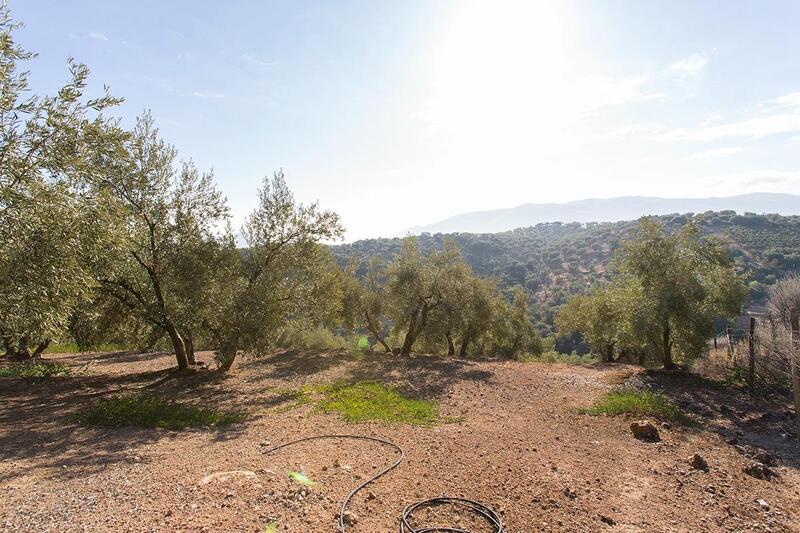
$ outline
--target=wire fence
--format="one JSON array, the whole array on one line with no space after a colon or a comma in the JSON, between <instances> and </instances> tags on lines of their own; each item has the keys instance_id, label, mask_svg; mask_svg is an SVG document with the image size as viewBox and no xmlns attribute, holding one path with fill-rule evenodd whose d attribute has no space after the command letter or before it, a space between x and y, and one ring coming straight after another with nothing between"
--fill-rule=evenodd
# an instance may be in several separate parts
<instances>
[{"instance_id":1,"label":"wire fence","mask_svg":"<svg viewBox=\"0 0 800 533\"><path fill-rule=\"evenodd\" d=\"M758 379L765 383L775 384L790 385L792 377L792 362L800 368L800 352L793 343L792 338L800 339L800 331L791 331L787 328L773 327L767 322L757 322L752 332L748 329L740 328L727 328L716 335L708 342L719 352L726 353L731 366L747 369L752 368L753 374L751 380Z\"/></svg>"}]
</instances>

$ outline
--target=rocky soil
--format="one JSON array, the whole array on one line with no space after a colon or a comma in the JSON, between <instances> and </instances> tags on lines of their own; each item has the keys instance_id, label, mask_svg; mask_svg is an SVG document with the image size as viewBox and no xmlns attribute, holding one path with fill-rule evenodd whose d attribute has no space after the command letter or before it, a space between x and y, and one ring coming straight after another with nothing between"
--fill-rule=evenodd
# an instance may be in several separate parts
<instances>
[{"instance_id":1,"label":"rocky soil","mask_svg":"<svg viewBox=\"0 0 800 533\"><path fill-rule=\"evenodd\" d=\"M403 447L406 461L355 497L348 518L351 532L397 532L402 509L417 500L446 495L479 500L500 513L508 532L570 531L800 531L800 455L789 434L792 414L783 400L752 399L742 390L717 387L693 376L646 373L637 368L611 365L585 367L421 357L405 359L375 354L357 362L345 353L285 353L242 363L226 377L206 370L171 379L169 354L118 354L49 356L82 369L82 374L38 383L5 377L0 382L0 531L52 532L93 531L232 531L261 532L272 522L279 532L334 532L340 500L357 484L394 461L396 453L386 446L360 441L311 441L265 455L264 450L292 439L323 433L345 433L383 437ZM439 400L443 423L428 427L396 426L374 423L348 424L333 414L316 413L309 405L295 406L286 391L304 385L338 381L378 380L396 384L411 395ZM145 429L86 429L69 420L83 406L109 394L138 389L249 414L244 422L220 429L165 431ZM641 417L593 417L577 412L623 381L662 390L700 423L694 428L652 420L659 440L636 440L629 427ZM492 530L468 514L441 507L418 514L415 524L459 526L480 533ZM305 488L287 479L288 471L302 471L317 483ZM758 477L744 472L757 462L774 475Z\"/></svg>"}]
</instances>

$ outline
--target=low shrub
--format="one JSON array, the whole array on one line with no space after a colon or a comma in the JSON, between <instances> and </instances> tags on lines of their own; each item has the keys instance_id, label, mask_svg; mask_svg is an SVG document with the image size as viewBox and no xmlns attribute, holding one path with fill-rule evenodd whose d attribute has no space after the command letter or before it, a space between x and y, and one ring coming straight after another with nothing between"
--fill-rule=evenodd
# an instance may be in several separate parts
<instances>
[{"instance_id":1,"label":"low shrub","mask_svg":"<svg viewBox=\"0 0 800 533\"><path fill-rule=\"evenodd\" d=\"M304 350L330 350L350 347L354 345L353 341L337 335L327 328L319 327L312 329L306 329L290 326L282 331L278 339L277 344L281 347Z\"/></svg>"},{"instance_id":2,"label":"low shrub","mask_svg":"<svg viewBox=\"0 0 800 533\"><path fill-rule=\"evenodd\" d=\"M0 377L19 377L37 379L45 379L57 376L67 376L72 374L72 370L67 364L59 362L32 361L32 362L15 363L10 365L0 366Z\"/></svg>"},{"instance_id":3,"label":"low shrub","mask_svg":"<svg viewBox=\"0 0 800 533\"><path fill-rule=\"evenodd\" d=\"M178 430L193 427L222 426L241 421L245 418L242 413L225 413L212 408L182 404L169 399L154 395L117 395L99 401L83 410L76 418L77 422L84 426L105 427L140 427Z\"/></svg>"}]
</instances>

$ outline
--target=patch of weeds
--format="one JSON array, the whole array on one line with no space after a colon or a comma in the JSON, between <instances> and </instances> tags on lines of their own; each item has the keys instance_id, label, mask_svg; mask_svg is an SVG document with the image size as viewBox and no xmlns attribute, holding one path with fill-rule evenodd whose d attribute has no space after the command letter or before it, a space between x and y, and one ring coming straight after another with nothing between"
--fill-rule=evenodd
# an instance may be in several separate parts
<instances>
[{"instance_id":1,"label":"patch of weeds","mask_svg":"<svg viewBox=\"0 0 800 533\"><path fill-rule=\"evenodd\" d=\"M748 384L749 370L741 366L736 365L728 369L725 379L718 383L725 387L747 387L753 395L764 397L768 395L770 391L769 385L756 373L755 378L752 388ZM782 388L786 390L790 390L790 383L787 379L785 383L776 383L777 388Z\"/></svg>"},{"instance_id":2,"label":"patch of weeds","mask_svg":"<svg viewBox=\"0 0 800 533\"><path fill-rule=\"evenodd\" d=\"M693 420L683 413L662 394L649 391L636 391L625 389L610 392L596 402L589 409L581 409L580 412L592 415L607 415L611 416L625 414L641 416L648 416L665 419L681 423L685 425L694 425Z\"/></svg>"},{"instance_id":3,"label":"patch of weeds","mask_svg":"<svg viewBox=\"0 0 800 533\"><path fill-rule=\"evenodd\" d=\"M69 354L76 353L99 352L113 352L125 350L126 348L122 345L110 343L104 344L99 344L86 349L81 349L75 342L69 342L65 343L55 343L48 346L44 353L53 354Z\"/></svg>"},{"instance_id":4,"label":"patch of weeds","mask_svg":"<svg viewBox=\"0 0 800 533\"><path fill-rule=\"evenodd\" d=\"M266 525L264 529L263 533L277 533L278 531L278 523L274 521Z\"/></svg>"},{"instance_id":5,"label":"patch of weeds","mask_svg":"<svg viewBox=\"0 0 800 533\"><path fill-rule=\"evenodd\" d=\"M0 366L0 377L18 377L36 379L45 379L57 376L68 376L72 374L72 370L67 364L59 362L53 362L35 361L33 362L18 363L6 366Z\"/></svg>"},{"instance_id":6,"label":"patch of weeds","mask_svg":"<svg viewBox=\"0 0 800 533\"><path fill-rule=\"evenodd\" d=\"M415 425L430 425L438 420L438 404L434 401L409 398L396 389L380 383L370 382L362 382L353 384L338 383L316 388L322 397L317 403L318 408L325 412L337 412L346 420L350 422L358 422L370 420L377 420L392 423L407 423Z\"/></svg>"},{"instance_id":7,"label":"patch of weeds","mask_svg":"<svg viewBox=\"0 0 800 533\"><path fill-rule=\"evenodd\" d=\"M243 413L225 413L213 408L202 408L181 403L154 395L118 395L107 398L87 407L76 417L76 421L84 426L103 427L139 427L177 430L194 427L222 426L241 421L245 418Z\"/></svg>"}]
</instances>

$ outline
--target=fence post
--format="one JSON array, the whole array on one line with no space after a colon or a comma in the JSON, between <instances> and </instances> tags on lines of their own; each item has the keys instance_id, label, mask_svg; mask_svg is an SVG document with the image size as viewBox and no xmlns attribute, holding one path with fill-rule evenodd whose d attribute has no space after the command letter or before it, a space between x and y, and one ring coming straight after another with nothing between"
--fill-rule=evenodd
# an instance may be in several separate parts
<instances>
[{"instance_id":1,"label":"fence post","mask_svg":"<svg viewBox=\"0 0 800 533\"><path fill-rule=\"evenodd\" d=\"M750 317L748 341L749 357L748 378L748 382L751 389L753 389L755 377L755 338L754 340L756 320L754 317Z\"/></svg>"},{"instance_id":2,"label":"fence post","mask_svg":"<svg viewBox=\"0 0 800 533\"><path fill-rule=\"evenodd\" d=\"M718 347L717 335L716 332L713 339L714 349L716 350Z\"/></svg>"},{"instance_id":3,"label":"fence post","mask_svg":"<svg viewBox=\"0 0 800 533\"><path fill-rule=\"evenodd\" d=\"M790 338L791 340L789 353L791 365L791 375L793 390L795 410L796 436L800 445L800 369L798 369L798 365L800 357L800 311L795 310L790 313Z\"/></svg>"},{"instance_id":4,"label":"fence post","mask_svg":"<svg viewBox=\"0 0 800 533\"><path fill-rule=\"evenodd\" d=\"M729 359L733 360L734 352L733 342L732 338L732 334L730 326L726 327L726 333L728 344L728 353Z\"/></svg>"}]
</instances>

